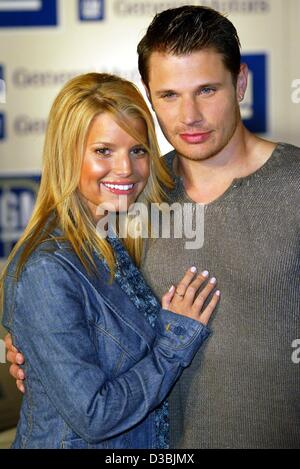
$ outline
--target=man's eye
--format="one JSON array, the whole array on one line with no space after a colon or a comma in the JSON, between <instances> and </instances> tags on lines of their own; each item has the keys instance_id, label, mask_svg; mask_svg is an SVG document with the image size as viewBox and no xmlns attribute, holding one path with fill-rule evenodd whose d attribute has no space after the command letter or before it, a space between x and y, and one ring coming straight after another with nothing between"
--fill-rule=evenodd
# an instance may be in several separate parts
<instances>
[{"instance_id":1,"label":"man's eye","mask_svg":"<svg viewBox=\"0 0 300 469\"><path fill-rule=\"evenodd\" d=\"M147 154L147 152L146 148L142 147L136 147L131 150L131 152L135 157L139 156L143 156Z\"/></svg>"},{"instance_id":2,"label":"man's eye","mask_svg":"<svg viewBox=\"0 0 300 469\"><path fill-rule=\"evenodd\" d=\"M111 152L109 148L104 147L102 148L96 148L95 152L100 156L110 156Z\"/></svg>"},{"instance_id":3,"label":"man's eye","mask_svg":"<svg viewBox=\"0 0 300 469\"><path fill-rule=\"evenodd\" d=\"M170 92L166 92L161 95L162 98L164 99L168 99L172 98L176 96L176 93L174 92L168 91Z\"/></svg>"},{"instance_id":4,"label":"man's eye","mask_svg":"<svg viewBox=\"0 0 300 469\"><path fill-rule=\"evenodd\" d=\"M204 87L206 88L202 88L200 91L200 94L208 95L213 94L216 90L214 88L208 87Z\"/></svg>"}]
</instances>

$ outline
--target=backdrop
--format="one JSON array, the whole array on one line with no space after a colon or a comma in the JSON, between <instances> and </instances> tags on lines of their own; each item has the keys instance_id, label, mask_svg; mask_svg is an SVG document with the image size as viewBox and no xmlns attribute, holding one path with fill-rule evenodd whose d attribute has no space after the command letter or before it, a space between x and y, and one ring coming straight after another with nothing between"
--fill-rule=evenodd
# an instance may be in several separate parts
<instances>
[{"instance_id":1,"label":"backdrop","mask_svg":"<svg viewBox=\"0 0 300 469\"><path fill-rule=\"evenodd\" d=\"M204 1L106 0L0 0L0 262L4 260L26 224L30 215L38 186L41 163L41 153L47 116L53 99L66 80L79 73L90 71L112 72L125 77L140 85L137 67L136 45L144 33L152 17L157 11L186 4L200 4L212 7L226 13L237 27L242 45L243 59L248 63L250 70L250 79L248 92L242 105L242 112L246 125L253 131L276 141L288 141L300 146L300 65L299 61L300 29L300 0L208 0ZM0 369L0 427L12 425L16 415L14 396L9 385L7 367L3 365ZM159 131L159 139L162 152L166 152L169 148ZM0 361L4 361L3 344L0 339ZM5 331L0 330L0 338Z\"/></svg>"},{"instance_id":2,"label":"backdrop","mask_svg":"<svg viewBox=\"0 0 300 469\"><path fill-rule=\"evenodd\" d=\"M287 141L300 145L300 68L298 47L300 43L300 0L208 0L202 1L106 0L0 0L0 94L0 259L5 258L26 224L33 205L41 164L41 154L47 115L54 97L65 81L74 75L91 70L112 72L130 79L140 85L137 67L136 45L144 33L153 15L160 10L189 3L207 5L226 13L238 29L242 45L243 58L248 64L251 72L248 92L242 106L242 114L249 129L277 141ZM162 153L170 148L158 130Z\"/></svg>"}]
</instances>

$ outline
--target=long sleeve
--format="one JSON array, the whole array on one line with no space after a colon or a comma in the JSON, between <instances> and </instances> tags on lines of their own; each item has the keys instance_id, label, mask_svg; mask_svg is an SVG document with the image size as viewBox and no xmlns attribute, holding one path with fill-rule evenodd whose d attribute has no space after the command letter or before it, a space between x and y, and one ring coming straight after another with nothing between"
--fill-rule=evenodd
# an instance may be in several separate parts
<instances>
[{"instance_id":1,"label":"long sleeve","mask_svg":"<svg viewBox=\"0 0 300 469\"><path fill-rule=\"evenodd\" d=\"M17 346L23 353L38 377L52 403L68 424L78 435L92 444L114 436L128 429L140 421L164 399L185 366L189 365L194 355L209 333L207 328L198 322L162 309L158 327L158 334L153 346L144 357L127 371L113 379L108 378L106 370L100 367L95 345L90 336L85 309L83 286L68 267L49 255L26 266L19 281L15 303L13 334Z\"/></svg>"}]
</instances>

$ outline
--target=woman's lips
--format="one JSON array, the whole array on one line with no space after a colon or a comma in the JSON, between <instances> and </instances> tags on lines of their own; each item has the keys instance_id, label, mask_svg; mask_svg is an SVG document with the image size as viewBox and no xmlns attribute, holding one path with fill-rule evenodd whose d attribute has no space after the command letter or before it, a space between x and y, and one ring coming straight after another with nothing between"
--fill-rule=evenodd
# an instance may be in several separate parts
<instances>
[{"instance_id":1,"label":"woman's lips","mask_svg":"<svg viewBox=\"0 0 300 469\"><path fill-rule=\"evenodd\" d=\"M115 184L111 183L101 182L102 185L110 192L114 194L121 195L129 195L134 192L136 184L131 183L125 184Z\"/></svg>"},{"instance_id":2,"label":"woman's lips","mask_svg":"<svg viewBox=\"0 0 300 469\"><path fill-rule=\"evenodd\" d=\"M204 142L210 137L211 131L207 131L209 132L187 133L181 133L180 136L181 139L188 143L195 144L202 143Z\"/></svg>"}]
</instances>

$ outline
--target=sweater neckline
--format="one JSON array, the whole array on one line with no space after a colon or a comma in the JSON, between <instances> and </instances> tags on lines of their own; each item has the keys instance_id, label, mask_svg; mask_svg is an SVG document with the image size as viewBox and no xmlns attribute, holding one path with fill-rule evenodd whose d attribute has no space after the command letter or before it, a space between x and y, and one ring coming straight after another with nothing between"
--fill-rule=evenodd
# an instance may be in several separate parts
<instances>
[{"instance_id":1,"label":"sweater neckline","mask_svg":"<svg viewBox=\"0 0 300 469\"><path fill-rule=\"evenodd\" d=\"M261 167L256 170L252 173L248 175L238 178L234 178L229 186L219 197L212 201L203 205L208 207L216 204L224 200L231 194L232 190L237 188L244 184L249 184L250 180L257 178L266 173L272 168L276 165L279 156L286 145L286 144L282 142L278 142L276 146L270 156ZM171 173L175 183L175 187L172 193L176 198L176 200L180 199L181 201L193 203L198 203L190 198L185 189L183 182L183 177L176 175L173 169L173 162L176 155L176 151L172 151L168 156L167 160L167 164Z\"/></svg>"}]
</instances>

